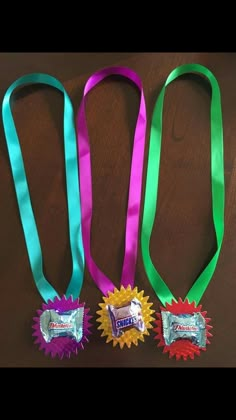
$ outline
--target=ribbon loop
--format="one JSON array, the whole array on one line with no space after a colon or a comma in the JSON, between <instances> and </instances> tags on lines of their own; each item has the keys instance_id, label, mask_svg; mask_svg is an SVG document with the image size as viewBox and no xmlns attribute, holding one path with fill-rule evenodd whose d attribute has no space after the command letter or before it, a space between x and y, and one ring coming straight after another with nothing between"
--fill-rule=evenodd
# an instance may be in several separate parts
<instances>
[{"instance_id":1,"label":"ribbon loop","mask_svg":"<svg viewBox=\"0 0 236 420\"><path fill-rule=\"evenodd\" d=\"M34 280L40 294L45 301L52 300L58 295L56 291L46 279L43 272L43 264L42 251L32 206L24 165L20 144L13 117L10 104L10 99L12 94L15 89L23 85L34 84L44 84L57 88L64 96L64 143L67 196L70 246L72 257L72 275L66 293L67 298L72 295L74 299L79 296L83 281L84 263L84 255L82 241L80 198L76 143L76 135L74 123L74 116L72 104L69 97L62 84L56 79L50 75L39 73L34 73L18 78L7 90L4 97L2 107L2 117L9 157L22 225L31 268Z\"/></svg>"},{"instance_id":2,"label":"ribbon loop","mask_svg":"<svg viewBox=\"0 0 236 420\"><path fill-rule=\"evenodd\" d=\"M225 198L224 175L223 138L223 132L221 102L220 89L217 81L214 75L204 66L197 64L187 64L176 68L169 75L160 93L155 105L152 119L147 172L143 219L141 233L141 245L144 264L147 275L151 284L162 304L171 303L172 299L175 299L172 293L154 266L150 254L150 241L155 217L158 195L159 174L161 151L163 105L166 87L173 81L181 75L189 73L198 73L206 77L210 83L212 91L210 116L211 120L211 173L213 221L216 235L217 248L215 253L205 268L196 280L186 296L190 302L194 301L198 304L210 281L214 273L219 256L223 240L224 230L224 206Z\"/></svg>"},{"instance_id":3,"label":"ribbon loop","mask_svg":"<svg viewBox=\"0 0 236 420\"><path fill-rule=\"evenodd\" d=\"M110 67L101 70L92 75L88 80L85 86L83 97L77 116L77 127L80 177L81 202L82 218L82 225L84 248L86 261L89 271L97 286L105 296L109 291L113 292L115 286L112 282L97 266L92 257L90 240L91 236L92 210L93 206L92 199L92 187L91 166L89 136L86 121L85 107L87 94L99 83L108 76L115 75L120 75L129 79L139 88L141 96L139 112L137 120L134 138L129 189L129 195L126 222L125 250L121 281L121 286L127 287L129 285L133 286L134 282L136 261L137 257L138 233L142 180L144 150L145 144L146 122L146 109L144 96L142 87L142 83L139 77L133 70L123 67Z\"/></svg>"}]
</instances>

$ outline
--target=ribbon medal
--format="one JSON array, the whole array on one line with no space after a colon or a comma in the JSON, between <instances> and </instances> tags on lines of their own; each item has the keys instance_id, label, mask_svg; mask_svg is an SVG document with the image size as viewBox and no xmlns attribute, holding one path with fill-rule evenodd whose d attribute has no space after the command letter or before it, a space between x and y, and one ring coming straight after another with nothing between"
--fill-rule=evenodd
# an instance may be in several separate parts
<instances>
[{"instance_id":1,"label":"ribbon medal","mask_svg":"<svg viewBox=\"0 0 236 420\"><path fill-rule=\"evenodd\" d=\"M103 330L101 336L107 336L106 342L112 342L115 347L118 343L121 349L126 345L130 348L132 344L138 345L138 340L144 341L144 335L149 335L148 329L152 327L151 323L153 310L149 309L153 304L148 302L149 297L144 297L144 291L139 292L134 285L135 269L137 256L138 234L143 166L146 126L146 109L141 80L137 74L130 69L122 67L112 67L98 71L89 78L85 86L83 97L77 116L77 125L80 183L81 199L82 229L85 257L89 272L95 283L104 295L98 314L99 330ZM120 75L129 79L137 86L141 94L140 105L135 132L131 168L126 226L125 253L124 257L120 290L116 288L112 282L97 266L92 258L90 242L91 234L92 210L93 206L92 199L92 189L91 166L89 136L86 122L85 103L87 94L101 81L111 75Z\"/></svg>"},{"instance_id":2,"label":"ribbon medal","mask_svg":"<svg viewBox=\"0 0 236 420\"><path fill-rule=\"evenodd\" d=\"M163 353L169 353L170 358L175 356L177 360L190 358L194 359L195 354L200 355L201 351L205 351L212 335L210 331L212 327L206 311L202 311L202 307L199 303L215 271L222 244L224 232L224 170L223 147L223 135L221 101L219 85L215 77L206 67L196 64L187 64L177 68L170 73L160 93L154 108L151 129L147 172L142 229L141 230L141 243L143 259L146 272L150 282L157 296L162 303L161 312L157 314L156 326L154 330L157 334L155 338L159 341L158 347L164 347ZM210 83L212 91L211 104L211 172L213 221L216 235L217 248L215 254L196 280L184 300L175 298L168 287L155 268L151 259L149 248L156 210L158 194L162 131L162 118L165 89L173 80L186 73L199 73L207 78Z\"/></svg>"},{"instance_id":3,"label":"ribbon medal","mask_svg":"<svg viewBox=\"0 0 236 420\"><path fill-rule=\"evenodd\" d=\"M84 265L84 254L82 242L80 196L78 175L76 137L73 108L70 99L63 86L57 79L46 74L34 73L22 77L15 81L8 89L3 99L2 112L3 123L13 178L19 210L22 225L31 269L36 286L45 302L34 319L33 334L40 349L53 357L58 356L59 358L68 357L73 353L77 354L78 350L83 348L88 339L90 324L89 309L79 301L79 297L83 281ZM55 290L45 277L43 271L43 257L37 228L32 207L20 145L10 105L10 99L14 90L22 85L33 84L37 83L49 85L59 90L64 96L64 145L68 211L70 247L72 258L72 276L65 295L60 298Z\"/></svg>"}]
</instances>

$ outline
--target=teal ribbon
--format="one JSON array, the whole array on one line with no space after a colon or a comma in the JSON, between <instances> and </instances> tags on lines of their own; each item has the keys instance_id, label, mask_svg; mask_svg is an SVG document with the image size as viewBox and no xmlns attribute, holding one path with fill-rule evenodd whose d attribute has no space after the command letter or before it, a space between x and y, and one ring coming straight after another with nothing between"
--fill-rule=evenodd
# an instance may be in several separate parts
<instances>
[{"instance_id":1,"label":"teal ribbon","mask_svg":"<svg viewBox=\"0 0 236 420\"><path fill-rule=\"evenodd\" d=\"M5 94L2 105L2 114L3 124L9 156L18 205L27 249L31 268L34 280L40 294L45 301L52 300L59 295L45 277L43 271L43 264L42 251L35 219L32 207L21 149L11 109L10 100L12 94L15 89L23 85L32 84L45 84L54 87L64 94L64 146L68 213L70 246L72 258L72 275L66 293L66 297L72 295L75 300L80 294L83 281L84 267L84 254L82 241L81 222L80 196L78 174L77 154L76 137L73 107L70 99L62 84L56 79L50 75L38 73L34 73L18 78L8 89Z\"/></svg>"},{"instance_id":2,"label":"teal ribbon","mask_svg":"<svg viewBox=\"0 0 236 420\"><path fill-rule=\"evenodd\" d=\"M190 302L194 301L198 304L210 281L214 273L222 245L224 230L224 206L225 198L224 175L223 138L223 132L221 102L220 89L217 81L214 75L204 66L197 64L187 64L178 67L171 72L166 81L160 93L155 105L152 119L149 150L144 208L141 236L141 241L142 253L145 269L150 282L153 288L163 305L170 303L175 298L165 282L155 268L150 255L150 241L155 217L158 195L159 174L161 151L162 129L162 121L163 105L166 87L173 81L180 76L187 73L198 73L206 77L210 83L212 91L211 106L211 173L213 221L216 235L217 248L215 253L205 268L201 273L189 291L186 297Z\"/></svg>"}]
</instances>

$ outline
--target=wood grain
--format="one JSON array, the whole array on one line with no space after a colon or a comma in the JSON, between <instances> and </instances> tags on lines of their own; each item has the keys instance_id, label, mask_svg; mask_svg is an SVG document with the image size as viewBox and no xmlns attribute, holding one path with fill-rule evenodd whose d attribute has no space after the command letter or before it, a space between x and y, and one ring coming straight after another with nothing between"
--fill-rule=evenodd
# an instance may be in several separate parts
<instances>
[{"instance_id":1,"label":"wood grain","mask_svg":"<svg viewBox=\"0 0 236 420\"><path fill-rule=\"evenodd\" d=\"M236 288L235 284L236 266L236 171L236 120L235 116L236 76L236 53L139 53L9 54L1 53L0 58L1 70L0 79L1 102L8 85L22 74L35 71L48 72L61 80L71 97L76 112L79 105L85 80L96 70L107 65L124 65L133 68L142 77L147 106L148 122L144 175L145 182L151 117L156 98L166 78L172 69L181 64L193 62L206 65L217 77L221 89L224 127L226 199L224 244L215 274L201 302L211 318L214 328L212 342L207 351L193 361L183 362L168 359L157 346L153 332L136 348L126 349L122 351L107 344L98 331L95 312L102 297L86 270L81 298L86 301L94 315L91 340L83 352L69 360L52 360L34 346L31 334L32 317L41 305L41 299L33 282L20 221L3 130L0 122L0 279L1 302L0 309L1 328L0 367L223 367L236 367L236 339L235 324ZM151 243L151 254L156 267L164 278L176 297L185 295L215 250L215 236L211 212L210 157L210 124L209 119L211 92L207 84L199 76L181 78L168 86L164 108L164 126L160 176L159 203ZM139 102L139 93L132 84L117 78L109 78L92 91L87 102L87 118L91 142L94 210L92 228L92 254L98 265L118 286L121 272L124 248L124 232L133 137ZM63 101L61 95L48 87L23 88L12 100L15 120L21 143L33 205L43 251L45 274L60 294L64 293L71 274L71 258L69 249L65 187L63 144ZM154 301L154 309L158 311L159 303L146 277L139 244L139 249L136 274L136 284Z\"/></svg>"}]
</instances>

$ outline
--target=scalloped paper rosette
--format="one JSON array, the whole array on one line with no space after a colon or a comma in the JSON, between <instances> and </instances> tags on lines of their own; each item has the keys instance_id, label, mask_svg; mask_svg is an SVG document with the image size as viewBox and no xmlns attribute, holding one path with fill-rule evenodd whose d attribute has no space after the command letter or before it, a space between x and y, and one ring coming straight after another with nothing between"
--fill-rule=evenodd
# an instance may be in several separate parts
<instances>
[{"instance_id":1,"label":"scalloped paper rosette","mask_svg":"<svg viewBox=\"0 0 236 420\"><path fill-rule=\"evenodd\" d=\"M161 313L156 313L157 318L154 322L158 326L153 329L157 334L155 337L155 339L159 340L158 347L164 347L163 353L169 353L169 357L172 358L174 355L178 361L182 357L185 361L189 358L193 360L195 355L200 355L201 351L206 351L206 347L201 347L193 343L187 339L183 339L177 340L170 345L166 345L165 340L163 336L163 326ZM177 302L172 299L172 304L166 304L166 307L161 307L161 311L168 311L175 315L200 313L205 320L205 324L206 344L210 344L209 338L213 335L208 331L213 327L208 324L212 319L206 317L207 311L201 311L203 305L196 306L195 302L189 303L188 298L183 301L180 297Z\"/></svg>"},{"instance_id":2,"label":"scalloped paper rosette","mask_svg":"<svg viewBox=\"0 0 236 420\"><path fill-rule=\"evenodd\" d=\"M42 305L42 310L38 310L37 313L38 316L33 318L35 324L31 327L34 329L33 336L36 337L35 344L39 345L40 350L44 350L46 355L50 354L53 358L57 356L61 359L65 357L69 358L72 353L77 354L79 350L83 350L85 344L89 341L87 336L92 333L88 330L91 326L89 321L93 316L88 315L89 309L85 307L85 303L80 303L78 299L73 300L71 295L68 299L64 296L61 298L55 297L54 301L49 300L47 303ZM82 336L79 342L73 338L68 336L62 337L64 336L56 337L52 338L50 342L46 342L43 336L41 329L40 322L40 318L44 311L50 310L54 310L60 314L61 314L78 309L79 308L84 308L82 326Z\"/></svg>"},{"instance_id":3,"label":"scalloped paper rosette","mask_svg":"<svg viewBox=\"0 0 236 420\"><path fill-rule=\"evenodd\" d=\"M99 306L102 308L96 313L100 316L97 320L100 324L98 329L102 331L101 337L107 336L106 343L113 341L113 348L119 343L121 350L126 344L130 348L132 344L138 345L138 340L144 342L144 336L149 334L148 329L152 328L151 321L155 320L151 315L155 312L149 308L154 304L148 302L149 296L144 297L144 291L138 292L137 286L132 290L130 285L126 288L123 287L123 285L119 291L116 287L113 293L109 291L107 297L103 296L104 303L100 303ZM112 330L111 321L107 309L107 305L113 305L119 307L125 305L129 302L134 298L138 299L141 304L142 308L142 315L145 326L145 330L143 332L139 331L135 328L128 329L119 337L114 337L112 334Z\"/></svg>"}]
</instances>

